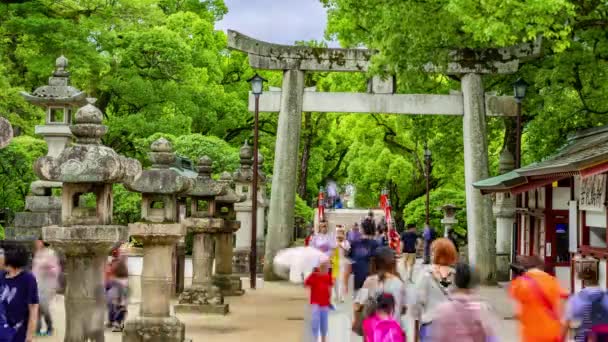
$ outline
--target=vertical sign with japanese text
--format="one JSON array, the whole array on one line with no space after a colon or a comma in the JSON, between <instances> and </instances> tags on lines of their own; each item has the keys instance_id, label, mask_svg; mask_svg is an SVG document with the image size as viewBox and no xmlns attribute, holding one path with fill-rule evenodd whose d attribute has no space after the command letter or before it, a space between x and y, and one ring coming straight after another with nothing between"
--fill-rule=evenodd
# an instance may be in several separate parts
<instances>
[{"instance_id":1,"label":"vertical sign with japanese text","mask_svg":"<svg viewBox=\"0 0 608 342\"><path fill-rule=\"evenodd\" d=\"M604 206L606 194L606 175L603 174L586 177L581 179L581 185L579 190L580 210L597 211L602 211Z\"/></svg>"}]
</instances>

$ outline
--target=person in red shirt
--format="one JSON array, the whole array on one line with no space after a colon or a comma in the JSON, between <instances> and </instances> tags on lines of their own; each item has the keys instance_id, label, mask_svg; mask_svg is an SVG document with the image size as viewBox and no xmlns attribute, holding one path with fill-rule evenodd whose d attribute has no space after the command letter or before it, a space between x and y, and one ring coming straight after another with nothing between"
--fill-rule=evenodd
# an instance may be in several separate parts
<instances>
[{"instance_id":1,"label":"person in red shirt","mask_svg":"<svg viewBox=\"0 0 608 342\"><path fill-rule=\"evenodd\" d=\"M333 285L332 275L329 272L330 259L324 255L320 261L319 267L306 279L304 285L310 288L310 302L312 309L311 326L313 335L316 342L320 336L322 342L326 342L328 333L328 316L330 308L331 292Z\"/></svg>"}]
</instances>

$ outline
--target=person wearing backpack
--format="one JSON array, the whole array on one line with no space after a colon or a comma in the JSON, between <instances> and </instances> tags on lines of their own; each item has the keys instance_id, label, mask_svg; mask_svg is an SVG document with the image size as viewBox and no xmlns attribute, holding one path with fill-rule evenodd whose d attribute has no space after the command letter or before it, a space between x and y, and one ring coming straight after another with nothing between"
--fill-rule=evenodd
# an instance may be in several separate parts
<instances>
[{"instance_id":1,"label":"person wearing backpack","mask_svg":"<svg viewBox=\"0 0 608 342\"><path fill-rule=\"evenodd\" d=\"M574 338L576 342L584 342L593 341L595 342L608 341L608 297L605 291L599 285L599 279L597 270L597 266L589 265L584 265L577 273L578 278L584 281L586 287L570 298L567 304L566 319L569 325L576 328Z\"/></svg>"},{"instance_id":2,"label":"person wearing backpack","mask_svg":"<svg viewBox=\"0 0 608 342\"><path fill-rule=\"evenodd\" d=\"M406 308L406 289L405 284L401 279L396 269L396 260L395 253L390 247L381 247L376 252L376 257L377 273L368 277L356 297L353 309L355 315L355 319L353 323L353 331L362 336L362 322L371 315L375 311L377 304L375 301L379 294L386 293L392 295L394 306L391 312L395 321L402 324L401 316L405 314Z\"/></svg>"},{"instance_id":3,"label":"person wearing backpack","mask_svg":"<svg viewBox=\"0 0 608 342\"><path fill-rule=\"evenodd\" d=\"M468 264L462 263L458 263L455 267L454 283L455 287L449 296L449 301L445 301L437 307L433 322L433 326L438 328L431 330L431 340L434 342L450 342L454 341L465 342L485 342L496 341L496 337L493 330L494 322L494 316L486 303L480 300L475 293L475 289L478 283L478 279L474 271Z\"/></svg>"},{"instance_id":4,"label":"person wearing backpack","mask_svg":"<svg viewBox=\"0 0 608 342\"><path fill-rule=\"evenodd\" d=\"M449 300L449 292L452 286L454 274L454 269L450 266L457 262L458 256L454 246L450 240L446 238L439 238L434 241L430 248L432 256L432 264L420 271L420 276L416 283L416 301L412 307L413 315L419 325L419 335L420 341L425 342L430 340L430 333L434 326L435 313L439 305Z\"/></svg>"},{"instance_id":5,"label":"person wearing backpack","mask_svg":"<svg viewBox=\"0 0 608 342\"><path fill-rule=\"evenodd\" d=\"M395 303L394 297L389 293L380 293L376 299L376 308L373 314L363 321L363 330L364 342L406 342L406 336L399 323L394 317Z\"/></svg>"}]
</instances>

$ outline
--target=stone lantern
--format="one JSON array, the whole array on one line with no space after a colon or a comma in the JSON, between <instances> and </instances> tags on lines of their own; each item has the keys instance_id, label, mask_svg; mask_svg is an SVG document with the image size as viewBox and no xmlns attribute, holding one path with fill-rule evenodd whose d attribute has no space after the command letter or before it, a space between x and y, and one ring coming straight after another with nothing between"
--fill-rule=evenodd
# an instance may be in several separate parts
<instances>
[{"instance_id":1,"label":"stone lantern","mask_svg":"<svg viewBox=\"0 0 608 342\"><path fill-rule=\"evenodd\" d=\"M152 143L150 157L153 164L151 169L143 171L140 176L131 183L127 185L129 189L142 194L141 221L129 225L129 234L143 243L144 256L143 260L142 285L142 302L140 308L140 316L129 320L126 324L123 336L123 342L163 341L172 342L180 342L185 340L185 325L175 317L171 315L170 302L173 291L172 260L172 254L176 244L186 233L185 225L178 223L178 212L177 208L178 196L188 191L192 185L191 179L170 168L176 159L170 142L163 138Z\"/></svg>"},{"instance_id":2,"label":"stone lantern","mask_svg":"<svg viewBox=\"0 0 608 342\"><path fill-rule=\"evenodd\" d=\"M512 234L514 227L516 216L516 197L509 192L496 192L493 201L493 212L496 219L496 251L497 281L508 281L510 278L510 264L512 259L511 255L512 251ZM513 170L515 165L514 155L505 148L500 154L499 163L499 174L505 174Z\"/></svg>"},{"instance_id":3,"label":"stone lantern","mask_svg":"<svg viewBox=\"0 0 608 342\"><path fill-rule=\"evenodd\" d=\"M72 119L72 112L77 108L87 104L85 93L69 85L69 72L67 71L68 61L63 55L56 59L56 68L49 80L49 84L38 88L31 94L22 91L21 94L27 102L45 108L45 125L35 127L35 133L43 136L48 146L48 156L54 157L58 156L65 147L70 143L72 136L69 126Z\"/></svg>"},{"instance_id":4,"label":"stone lantern","mask_svg":"<svg viewBox=\"0 0 608 342\"><path fill-rule=\"evenodd\" d=\"M62 182L62 226L45 226L42 231L43 239L66 255L66 280L67 284L65 296L66 324L66 332L65 341L104 341L104 319L106 310L103 273L108 254L112 245L127 238L127 227L112 224L113 197L112 184L118 182L128 182L141 172L140 162L119 155L112 149L101 144L101 137L107 132L107 126L101 125L103 113L91 103L78 110L75 116L75 124L69 128L76 139L75 144L66 148L57 157L47 156L39 158L33 168L42 180ZM84 194L93 196L93 206L87 206Z\"/></svg>"},{"instance_id":5,"label":"stone lantern","mask_svg":"<svg viewBox=\"0 0 608 342\"><path fill-rule=\"evenodd\" d=\"M215 248L215 236L224 226L224 219L213 216L216 210L216 197L227 193L224 185L211 179L212 161L209 157L205 156L198 161L198 175L194 181L193 186L187 194L191 200L191 215L182 222L193 235L192 265L193 271L192 286L185 289L179 297L179 303L175 307L175 312L192 313L202 313L227 314L229 310L228 304L224 304L224 298L218 287L212 285L212 277Z\"/></svg>"},{"instance_id":6,"label":"stone lantern","mask_svg":"<svg viewBox=\"0 0 608 342\"><path fill-rule=\"evenodd\" d=\"M233 188L234 184L232 177L228 172L224 172L220 177L219 183L223 185L225 190L224 194L216 198L216 215L224 220L224 226L217 232L215 253L216 263L216 269L213 278L213 284L219 287L224 296L239 296L244 294L240 277L232 274L233 249L234 235L240 228L240 222L236 220L235 204L242 202L246 199L246 195L238 195Z\"/></svg>"},{"instance_id":7,"label":"stone lantern","mask_svg":"<svg viewBox=\"0 0 608 342\"><path fill-rule=\"evenodd\" d=\"M233 269L236 274L249 274L249 260L251 249L252 219L252 176L253 152L251 147L246 143L240 148L240 168L235 171L233 175L237 195L246 197L245 201L239 203L235 203L234 208L236 212L236 219L241 223L241 227L236 233L236 240L234 252ZM263 256L264 244L265 210L267 205L264 188L265 176L261 170L264 161L263 156L259 153L258 158L259 167L258 174L258 195L257 218L257 233L256 235L258 255L258 268L261 268L261 260Z\"/></svg>"},{"instance_id":8,"label":"stone lantern","mask_svg":"<svg viewBox=\"0 0 608 342\"><path fill-rule=\"evenodd\" d=\"M458 221L455 216L457 211L457 210L462 209L452 204L447 204L437 209L443 211L444 215L444 216L441 220L441 222L444 226L444 237L448 237L448 233L452 228L452 226L458 223Z\"/></svg>"},{"instance_id":9,"label":"stone lantern","mask_svg":"<svg viewBox=\"0 0 608 342\"><path fill-rule=\"evenodd\" d=\"M31 104L42 107L45 111L45 125L35 127L35 133L42 136L48 145L47 157L57 157L72 140L72 135L70 128L72 113L76 108L87 104L85 93L69 85L69 73L66 69L68 64L67 58L61 56L56 61L56 68L49 80L48 84L37 88L32 93L20 92L24 99ZM52 188L61 188L62 184L58 182L36 180L30 186L30 193L25 199L25 211L15 214L14 227L7 228L6 237L12 240L30 241L38 238L41 234L42 226L55 225L61 224L61 202L60 198L52 196Z\"/></svg>"}]
</instances>

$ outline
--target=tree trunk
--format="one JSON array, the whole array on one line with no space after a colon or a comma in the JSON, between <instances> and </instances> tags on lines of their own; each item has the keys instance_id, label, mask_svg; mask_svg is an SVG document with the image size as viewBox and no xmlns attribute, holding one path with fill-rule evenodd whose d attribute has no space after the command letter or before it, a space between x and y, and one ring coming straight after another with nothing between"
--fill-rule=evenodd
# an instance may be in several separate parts
<instances>
[{"instance_id":1,"label":"tree trunk","mask_svg":"<svg viewBox=\"0 0 608 342\"><path fill-rule=\"evenodd\" d=\"M313 135L312 132L312 126L311 122L312 116L310 112L306 112L304 115L304 134L303 148L300 163L300 168L298 178L298 182L297 193L299 197L306 200L307 185L308 163L310 157L310 153Z\"/></svg>"}]
</instances>

